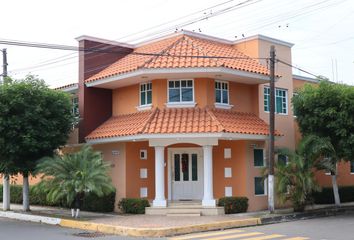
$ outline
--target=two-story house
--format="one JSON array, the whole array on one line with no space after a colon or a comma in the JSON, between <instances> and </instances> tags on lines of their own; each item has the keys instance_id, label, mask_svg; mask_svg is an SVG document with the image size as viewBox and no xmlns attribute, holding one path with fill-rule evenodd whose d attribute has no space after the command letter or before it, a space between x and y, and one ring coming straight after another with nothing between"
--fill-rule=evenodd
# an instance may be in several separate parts
<instances>
[{"instance_id":1,"label":"two-story house","mask_svg":"<svg viewBox=\"0 0 354 240\"><path fill-rule=\"evenodd\" d=\"M164 209L175 202L190 201L199 203L201 208L216 209L206 214L217 214L216 199L226 196L246 196L249 200L249 211L267 209L267 187L261 175L261 169L267 164L267 153L269 110L269 70L267 70L270 45L275 45L277 58L291 64L291 43L259 35L236 41L231 41L188 31L184 31L132 45L86 36L77 38L80 48L93 50L81 52L79 56L79 84L66 87L77 96L81 121L66 149L77 147L76 143L87 143L102 152L104 160L111 164L111 175L113 183L117 190L116 201L124 197L139 198L147 198L152 201L153 208ZM291 107L291 98L294 88L314 79L299 78L297 83L293 78L291 67L277 63L276 73L279 77L276 83L276 145L294 149L299 136Z\"/></svg>"}]
</instances>

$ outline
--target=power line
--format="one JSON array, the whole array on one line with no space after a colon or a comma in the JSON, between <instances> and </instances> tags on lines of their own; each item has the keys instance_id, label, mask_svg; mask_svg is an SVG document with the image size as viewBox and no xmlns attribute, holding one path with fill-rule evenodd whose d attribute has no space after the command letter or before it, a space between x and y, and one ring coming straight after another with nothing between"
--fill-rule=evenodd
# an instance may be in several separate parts
<instances>
[{"instance_id":1,"label":"power line","mask_svg":"<svg viewBox=\"0 0 354 240\"><path fill-rule=\"evenodd\" d=\"M15 40L0 40L0 44L9 45L21 46L25 47L44 48L48 49L63 50L83 52L90 52L101 53L112 54L125 55L132 54L130 55L151 56L162 56L167 57L190 58L203 58L226 59L269 59L267 58L243 57L220 56L193 55L175 55L160 53L141 52L135 51L132 52L127 50L122 50L118 51L112 50L105 48L82 48L73 46L43 43L31 42L27 42Z\"/></svg>"},{"instance_id":2,"label":"power line","mask_svg":"<svg viewBox=\"0 0 354 240\"><path fill-rule=\"evenodd\" d=\"M116 40L118 40L123 39L132 36L145 32L158 27L163 26L194 15L198 13L208 11L206 10L211 10L216 7L219 7L234 1L235 0L229 0L222 3L217 4L207 8L194 12L164 23L155 26L135 33L124 36ZM201 21L206 20L209 18L220 15L224 11L229 12L227 11L235 10L234 7L239 7L243 5L251 2L255 0L247 0L227 8L221 10L215 13L211 12L208 16L198 17L196 21L196 19L189 20L181 24L177 24L179 28ZM148 34L144 36L144 38L148 37L152 35L161 34L164 32L168 31L175 28L175 26L164 29L162 32L161 30L157 32ZM108 40L103 43L99 44L98 47L99 47L105 44L110 44L113 42ZM54 64L59 62L61 61L55 61L50 63L45 63L51 60L48 60L43 63L47 64L46 65ZM67 56L69 56L73 54L68 54L52 60L56 60ZM62 61L68 60L77 57L75 56L61 60ZM28 67L24 69L28 69L30 67ZM257 2L261 1L262 0L258 0ZM41 63L38 65L42 65ZM14 72L15 70L11 71Z\"/></svg>"},{"instance_id":3,"label":"power line","mask_svg":"<svg viewBox=\"0 0 354 240\"><path fill-rule=\"evenodd\" d=\"M316 78L318 78L319 75L314 74L299 67L297 67L289 63L279 59L276 59L278 63L279 62L283 64L296 69L300 71L310 75Z\"/></svg>"}]
</instances>

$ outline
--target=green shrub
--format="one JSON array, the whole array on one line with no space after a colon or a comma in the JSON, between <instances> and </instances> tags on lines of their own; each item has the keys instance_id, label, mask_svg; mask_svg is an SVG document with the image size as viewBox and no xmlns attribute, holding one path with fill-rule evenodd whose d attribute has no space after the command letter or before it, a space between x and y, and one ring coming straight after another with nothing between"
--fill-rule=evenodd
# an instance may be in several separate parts
<instances>
[{"instance_id":1,"label":"green shrub","mask_svg":"<svg viewBox=\"0 0 354 240\"><path fill-rule=\"evenodd\" d=\"M83 203L82 210L86 211L99 212L112 212L114 211L115 197L116 194L117 193L113 192L103 197L98 197L97 195L93 194L87 194L84 198Z\"/></svg>"},{"instance_id":2,"label":"green shrub","mask_svg":"<svg viewBox=\"0 0 354 240\"><path fill-rule=\"evenodd\" d=\"M229 214L246 212L248 208L248 198L246 197L222 197L224 198L220 198L218 202L218 206L223 206L225 210L225 214Z\"/></svg>"},{"instance_id":3,"label":"green shrub","mask_svg":"<svg viewBox=\"0 0 354 240\"><path fill-rule=\"evenodd\" d=\"M139 214L144 214L145 212L145 207L149 207L150 205L148 200L147 199L139 198L124 198L120 200L118 204L119 209L124 213Z\"/></svg>"},{"instance_id":4,"label":"green shrub","mask_svg":"<svg viewBox=\"0 0 354 240\"><path fill-rule=\"evenodd\" d=\"M111 212L114 210L115 196L115 191L105 196L99 197L94 194L88 194L84 197L82 209L80 209L84 211L101 212ZM47 201L47 192L40 188L35 185L30 187L30 205L52 206L63 207L69 208L63 201L54 202ZM22 185L10 185L10 203L22 204L23 199L22 194ZM3 187L4 186L0 185L0 200L2 203L2 196L3 198L2 191Z\"/></svg>"},{"instance_id":5,"label":"green shrub","mask_svg":"<svg viewBox=\"0 0 354 240\"><path fill-rule=\"evenodd\" d=\"M334 203L334 199L333 190L331 187L324 187L321 192L315 192L312 197L313 197L313 202L316 204L332 204ZM339 193L341 202L353 202L354 200L354 186L342 186L344 187L339 187Z\"/></svg>"}]
</instances>

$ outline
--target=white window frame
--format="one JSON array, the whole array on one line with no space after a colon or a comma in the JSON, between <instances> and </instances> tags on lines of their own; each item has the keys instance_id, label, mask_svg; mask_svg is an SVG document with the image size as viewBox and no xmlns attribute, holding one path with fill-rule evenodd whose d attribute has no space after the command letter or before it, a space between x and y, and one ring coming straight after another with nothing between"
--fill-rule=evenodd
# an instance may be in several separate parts
<instances>
[{"instance_id":1,"label":"white window frame","mask_svg":"<svg viewBox=\"0 0 354 240\"><path fill-rule=\"evenodd\" d=\"M263 148L253 148L253 167L256 168L262 168L266 166L266 160L265 149ZM255 166L254 163L254 150L262 150L263 152L263 165L261 166Z\"/></svg>"},{"instance_id":2,"label":"white window frame","mask_svg":"<svg viewBox=\"0 0 354 240\"><path fill-rule=\"evenodd\" d=\"M275 88L275 110L275 114L282 115L288 115L288 89L280 88ZM277 103L276 98L278 97L277 95L277 91L284 91L285 93L285 105L286 105L285 109L285 113L278 113L276 110L277 109L276 105ZM265 96L268 95L270 100L270 92L269 94L265 94L265 89L270 89L270 87L268 86L264 86L263 91L263 104L265 100ZM270 102L268 102L268 98L267 97L268 107L270 111ZM264 104L263 110L268 113L270 112L264 109L266 105ZM281 97L283 98L282 95Z\"/></svg>"},{"instance_id":3,"label":"white window frame","mask_svg":"<svg viewBox=\"0 0 354 240\"><path fill-rule=\"evenodd\" d=\"M215 93L217 89L216 87L216 83L220 83L221 89L220 87L221 93L221 102L223 98L223 93L222 84L226 84L227 86L227 95L228 93L227 103L222 103L216 102L216 93L215 96L215 102L214 104L216 108L226 109L230 109L234 106L230 104L230 85L228 81L216 80L215 79L214 88L214 93Z\"/></svg>"},{"instance_id":4,"label":"white window frame","mask_svg":"<svg viewBox=\"0 0 354 240\"><path fill-rule=\"evenodd\" d=\"M146 88L149 84L151 85L151 89L149 91L151 91L151 97L152 95L152 82L147 82L143 83L140 83L139 86L139 107L138 105L137 110L141 111L146 110L148 110L152 108L152 100L151 98L151 103L147 103L147 90L148 92L147 88ZM145 95L145 100L146 104L142 104L141 94L143 91L142 92L141 88L144 84L145 86L145 91L144 89Z\"/></svg>"},{"instance_id":5,"label":"white window frame","mask_svg":"<svg viewBox=\"0 0 354 240\"><path fill-rule=\"evenodd\" d=\"M195 107L196 103L195 102L195 96L194 79L169 79L167 85L167 101L166 106L171 108L176 107L174 108L185 107ZM179 86L180 94L180 101L178 102L170 102L169 93L169 83L173 81L173 82L178 81L180 82L180 88ZM192 81L192 101L182 101L182 89L181 82L183 81Z\"/></svg>"},{"instance_id":6,"label":"white window frame","mask_svg":"<svg viewBox=\"0 0 354 240\"><path fill-rule=\"evenodd\" d=\"M267 196L268 190L268 178L265 178L263 182L264 182L264 194L256 194L255 191L255 187L254 190L254 195L257 196ZM254 188L255 186L255 179L257 178L261 178L263 177L255 176L254 179Z\"/></svg>"}]
</instances>

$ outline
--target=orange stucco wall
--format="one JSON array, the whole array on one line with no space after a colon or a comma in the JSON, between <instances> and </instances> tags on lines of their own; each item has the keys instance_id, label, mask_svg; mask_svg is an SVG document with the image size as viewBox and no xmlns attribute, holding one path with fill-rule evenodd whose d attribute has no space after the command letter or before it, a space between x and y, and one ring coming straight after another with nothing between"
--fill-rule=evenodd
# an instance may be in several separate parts
<instances>
[{"instance_id":1,"label":"orange stucco wall","mask_svg":"<svg viewBox=\"0 0 354 240\"><path fill-rule=\"evenodd\" d=\"M112 94L112 115L115 116L120 114L124 114L136 112L137 110L136 108L139 104L139 84L129 86L120 88L114 90Z\"/></svg>"},{"instance_id":2,"label":"orange stucco wall","mask_svg":"<svg viewBox=\"0 0 354 240\"><path fill-rule=\"evenodd\" d=\"M233 110L245 112L252 112L258 115L259 113L258 109L259 104L258 91L258 85L252 85L233 82L229 82L229 95L230 105L234 105ZM135 84L127 87L118 88L113 91L113 99L112 110L114 116L121 114L126 114L139 111L135 108L139 105L139 84ZM215 80L210 78L196 78L194 81L194 93L196 106L201 108L208 107L214 107L215 101ZM152 106L160 108L160 109L165 108L166 103L168 102L167 90L167 79L157 79L152 81Z\"/></svg>"},{"instance_id":3,"label":"orange stucco wall","mask_svg":"<svg viewBox=\"0 0 354 240\"><path fill-rule=\"evenodd\" d=\"M354 174L350 174L350 162L341 161L337 166L338 171L337 178L337 184L340 186L353 186L354 184ZM330 187L332 186L332 182L331 177L330 175L326 175L324 171L317 171L315 174L317 180L321 186Z\"/></svg>"},{"instance_id":4,"label":"orange stucco wall","mask_svg":"<svg viewBox=\"0 0 354 240\"><path fill-rule=\"evenodd\" d=\"M295 148L295 131L293 121L293 114L291 106L291 98L293 94L293 83L292 72L291 68L281 63L276 63L276 74L281 76L277 81L275 85L278 88L286 89L288 94L288 114L284 115L280 114L276 114L275 118L276 124L275 128L285 135L276 141L276 145L293 149ZM281 59L286 62L291 63L291 48L283 45L277 44L262 40L256 39L252 39L254 40L244 41L239 43L234 46L241 51L252 57L263 58L269 57L270 47L271 45L275 45L276 53L277 58ZM269 113L264 111L264 86L269 84L263 84L258 86L258 95L259 117L265 121L269 123ZM266 61L261 59L259 62L264 65L268 65Z\"/></svg>"}]
</instances>

